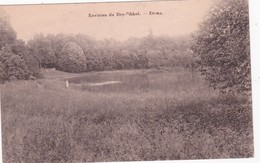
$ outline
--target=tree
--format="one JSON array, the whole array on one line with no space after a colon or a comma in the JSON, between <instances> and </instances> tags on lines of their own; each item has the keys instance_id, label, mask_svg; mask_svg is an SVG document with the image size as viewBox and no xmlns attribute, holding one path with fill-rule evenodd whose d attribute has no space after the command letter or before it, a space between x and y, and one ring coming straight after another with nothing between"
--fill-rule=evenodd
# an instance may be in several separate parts
<instances>
[{"instance_id":1,"label":"tree","mask_svg":"<svg viewBox=\"0 0 260 163\"><path fill-rule=\"evenodd\" d=\"M2 83L7 80L20 79L29 79L30 75L36 75L40 76L40 72L35 72L40 69L37 67L32 68L34 69L30 69L33 64L34 66L33 60L26 60L28 51L26 46L24 42L16 39L16 34L12 27L11 27L8 16L1 10L0 11L0 82ZM31 72L33 71L34 73Z\"/></svg>"},{"instance_id":2,"label":"tree","mask_svg":"<svg viewBox=\"0 0 260 163\"><path fill-rule=\"evenodd\" d=\"M5 13L4 11L0 10L0 51L5 45L13 43L16 39L16 33L13 29L10 24L9 18Z\"/></svg>"},{"instance_id":3,"label":"tree","mask_svg":"<svg viewBox=\"0 0 260 163\"><path fill-rule=\"evenodd\" d=\"M77 34L73 39L74 42L82 48L86 59L86 67L85 71L99 71L103 70L103 66L102 59L100 51L100 48L96 46L98 45L96 40L86 35L81 34Z\"/></svg>"},{"instance_id":4,"label":"tree","mask_svg":"<svg viewBox=\"0 0 260 163\"><path fill-rule=\"evenodd\" d=\"M40 77L42 76L39 68L39 63L34 55L37 53L33 50L35 49L30 48L25 45L24 41L20 40L16 40L12 45L11 43L11 49L14 54L20 56L25 62L27 66L29 73L29 75L36 77Z\"/></svg>"},{"instance_id":5,"label":"tree","mask_svg":"<svg viewBox=\"0 0 260 163\"><path fill-rule=\"evenodd\" d=\"M84 53L81 47L79 46L74 42L68 42L63 48L61 52L61 56L58 59L58 69L62 71L71 72L81 72L85 71L86 67L86 61Z\"/></svg>"},{"instance_id":6,"label":"tree","mask_svg":"<svg viewBox=\"0 0 260 163\"><path fill-rule=\"evenodd\" d=\"M40 67L47 68L52 68L56 67L57 62L57 58L54 51L52 47L51 37L45 37L41 34L39 34L34 36L33 40L30 40L28 43L28 45L30 48L35 50L35 54L37 57L39 64L40 62Z\"/></svg>"},{"instance_id":7,"label":"tree","mask_svg":"<svg viewBox=\"0 0 260 163\"><path fill-rule=\"evenodd\" d=\"M247 0L222 0L215 7L211 9L205 21L201 25L200 30L195 37L195 43L192 48L196 55L200 70L213 87L219 89L224 92L244 92L251 89L250 74L250 61L249 38L249 20Z\"/></svg>"}]
</instances>

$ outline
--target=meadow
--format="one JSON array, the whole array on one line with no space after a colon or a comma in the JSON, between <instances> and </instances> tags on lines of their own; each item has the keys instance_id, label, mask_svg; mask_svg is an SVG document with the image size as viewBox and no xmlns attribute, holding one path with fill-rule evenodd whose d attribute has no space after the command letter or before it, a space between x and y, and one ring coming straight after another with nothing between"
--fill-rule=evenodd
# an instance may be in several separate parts
<instances>
[{"instance_id":1,"label":"meadow","mask_svg":"<svg viewBox=\"0 0 260 163\"><path fill-rule=\"evenodd\" d=\"M13 81L0 85L2 97L2 122L3 144L3 161L9 163L24 162L28 163L57 162L117 161L166 160L195 159L244 158L253 157L253 142L251 97L243 95L231 95L223 94L209 87L199 73L180 69L174 70L136 70L97 72L81 74L72 74L55 71L44 73L45 78L32 81ZM122 83L98 87L91 87L83 82L98 82L108 80L120 80ZM71 84L69 88L64 87L66 78Z\"/></svg>"}]
</instances>

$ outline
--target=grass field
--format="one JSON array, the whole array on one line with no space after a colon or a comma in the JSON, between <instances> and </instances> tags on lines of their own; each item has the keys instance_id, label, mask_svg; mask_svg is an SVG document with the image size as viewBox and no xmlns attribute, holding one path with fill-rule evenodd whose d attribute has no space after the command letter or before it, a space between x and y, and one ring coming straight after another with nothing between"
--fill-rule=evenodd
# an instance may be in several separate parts
<instances>
[{"instance_id":1,"label":"grass field","mask_svg":"<svg viewBox=\"0 0 260 163\"><path fill-rule=\"evenodd\" d=\"M132 71L125 71L109 72L109 76L115 73L128 74L146 74L149 85L143 84L135 89L116 89L105 89L111 91L81 89L81 87L73 87L65 88L65 82L59 78L69 77L70 74L55 72L46 72L47 78L34 81L18 81L6 83L0 86L2 94L2 121L3 143L3 160L8 163L27 162L25 163L58 162L110 161L159 160L237 158L253 157L253 140L251 104L250 97L222 95L217 91L208 87L198 73L192 76L190 72L180 70L171 72L155 72L143 70L137 71ZM136 86L145 79L144 78L131 80L132 84L125 87ZM144 86L145 89L138 89Z\"/></svg>"}]
</instances>

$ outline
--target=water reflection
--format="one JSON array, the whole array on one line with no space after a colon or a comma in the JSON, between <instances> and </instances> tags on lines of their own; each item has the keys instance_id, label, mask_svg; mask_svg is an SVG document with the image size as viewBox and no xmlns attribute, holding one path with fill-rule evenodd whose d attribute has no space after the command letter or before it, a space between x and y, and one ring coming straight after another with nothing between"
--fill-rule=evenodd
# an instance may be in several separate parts
<instances>
[{"instance_id":1,"label":"water reflection","mask_svg":"<svg viewBox=\"0 0 260 163\"><path fill-rule=\"evenodd\" d=\"M199 73L192 73L188 71L181 71L179 72L161 72L149 73L145 72L137 73L121 73L123 72L118 73L112 72L114 73L105 73L89 74L85 76L67 79L72 87L79 88L82 90L89 91L100 92L98 91L107 92L117 92L128 91L126 92L134 91L138 91L147 92L153 90L157 90L166 92L173 91L187 91L195 86L202 86L206 84L204 80Z\"/></svg>"},{"instance_id":2,"label":"water reflection","mask_svg":"<svg viewBox=\"0 0 260 163\"><path fill-rule=\"evenodd\" d=\"M95 75L79 77L68 79L69 83L72 83L74 87L75 86L80 86L83 90L94 91L129 91L133 90L148 91L149 87L149 78L147 74L126 74L128 75L120 74L95 74Z\"/></svg>"}]
</instances>

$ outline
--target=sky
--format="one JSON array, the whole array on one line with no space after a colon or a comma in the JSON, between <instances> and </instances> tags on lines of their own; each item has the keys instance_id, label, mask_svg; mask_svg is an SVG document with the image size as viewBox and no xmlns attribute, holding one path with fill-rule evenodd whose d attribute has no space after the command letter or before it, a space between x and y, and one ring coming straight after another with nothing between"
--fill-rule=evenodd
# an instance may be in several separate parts
<instances>
[{"instance_id":1,"label":"sky","mask_svg":"<svg viewBox=\"0 0 260 163\"><path fill-rule=\"evenodd\" d=\"M132 2L110 3L94 3L72 4L31 5L0 6L0 9L2 9L9 15L11 24L14 29L17 33L17 38L27 41L33 38L34 35L41 33L45 35L50 33L51 34L65 33L66 34L85 34L97 39L112 38L122 41L132 37L142 37L147 35L152 32L155 35L160 35L175 36L188 34L198 30L198 26L203 20L208 11L214 4L214 0L180 0L176 1L144 2ZM138 12L141 14L137 16L116 16L117 13L125 13L128 12ZM89 14L93 15L100 14L107 14L107 17L90 17ZM156 12L160 12L162 15L149 15L149 11ZM115 16L110 17L109 13L113 13Z\"/></svg>"}]
</instances>

